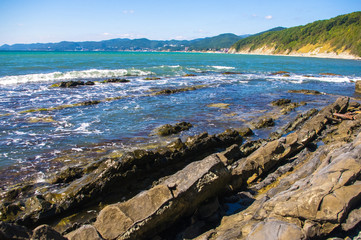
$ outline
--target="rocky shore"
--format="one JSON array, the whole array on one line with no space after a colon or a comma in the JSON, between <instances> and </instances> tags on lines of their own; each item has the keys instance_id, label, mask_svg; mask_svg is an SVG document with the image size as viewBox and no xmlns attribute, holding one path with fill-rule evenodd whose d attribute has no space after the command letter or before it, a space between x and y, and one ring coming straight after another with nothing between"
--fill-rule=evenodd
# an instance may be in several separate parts
<instances>
[{"instance_id":1,"label":"rocky shore","mask_svg":"<svg viewBox=\"0 0 361 240\"><path fill-rule=\"evenodd\" d=\"M0 207L0 239L185 239L342 239L346 237L361 239L361 132L361 105L357 102L352 102L346 97L341 97L321 110L311 109L301 114L265 139L252 140L248 138L253 132L250 128L228 129L222 133L212 135L205 133L189 137L185 140L177 139L169 144L152 149L138 149L118 155L105 156L84 166L69 167L41 184L29 184L15 187L2 196ZM166 125L158 129L160 137L189 129L193 125L183 122L175 125ZM286 114L304 103L294 103L286 98L270 103L279 108L279 114ZM267 116L250 125L255 129L275 125L272 118Z\"/></svg>"}]
</instances>

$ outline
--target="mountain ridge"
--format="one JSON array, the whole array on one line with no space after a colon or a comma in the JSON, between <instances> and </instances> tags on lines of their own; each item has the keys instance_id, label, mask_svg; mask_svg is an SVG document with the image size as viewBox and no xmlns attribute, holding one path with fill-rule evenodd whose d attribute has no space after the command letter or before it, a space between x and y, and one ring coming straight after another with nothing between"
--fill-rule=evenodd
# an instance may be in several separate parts
<instances>
[{"instance_id":1,"label":"mountain ridge","mask_svg":"<svg viewBox=\"0 0 361 240\"><path fill-rule=\"evenodd\" d=\"M201 38L190 40L150 40L146 38L133 39L125 38L119 38L100 41L85 41L81 42L67 41L63 41L55 43L39 43L4 45L0 46L0 50L5 51L123 51L131 50L147 51L145 50L153 51L157 50L162 51L182 51L186 50L190 51L194 50L196 51L215 50L228 49L233 44L239 40L250 35L238 35L231 33L225 33L212 37Z\"/></svg>"}]
</instances>

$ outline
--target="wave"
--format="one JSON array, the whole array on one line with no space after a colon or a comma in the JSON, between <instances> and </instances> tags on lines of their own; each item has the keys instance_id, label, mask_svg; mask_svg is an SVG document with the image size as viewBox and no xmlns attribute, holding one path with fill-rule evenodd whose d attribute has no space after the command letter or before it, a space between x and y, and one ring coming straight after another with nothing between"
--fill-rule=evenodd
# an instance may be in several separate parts
<instances>
[{"instance_id":1,"label":"wave","mask_svg":"<svg viewBox=\"0 0 361 240\"><path fill-rule=\"evenodd\" d=\"M211 67L216 69L219 70L228 70L235 69L235 67L223 66L211 66Z\"/></svg>"},{"instance_id":2,"label":"wave","mask_svg":"<svg viewBox=\"0 0 361 240\"><path fill-rule=\"evenodd\" d=\"M0 84L4 85L13 84L18 84L32 82L57 81L61 80L82 79L93 79L106 78L128 76L144 76L154 74L150 71L145 71L137 69L118 69L112 70L92 69L89 70L76 71L64 72L54 72L50 73L30 74L24 75L6 76L0 78Z\"/></svg>"}]
</instances>

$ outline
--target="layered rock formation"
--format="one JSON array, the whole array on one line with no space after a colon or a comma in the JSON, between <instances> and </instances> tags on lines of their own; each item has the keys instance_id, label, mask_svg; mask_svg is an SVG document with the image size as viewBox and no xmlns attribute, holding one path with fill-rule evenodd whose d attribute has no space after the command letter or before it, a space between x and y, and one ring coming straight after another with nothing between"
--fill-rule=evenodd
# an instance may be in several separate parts
<instances>
[{"instance_id":1,"label":"layered rock formation","mask_svg":"<svg viewBox=\"0 0 361 240\"><path fill-rule=\"evenodd\" d=\"M357 235L360 230L361 192L361 115L357 114L361 105L357 103L349 103L349 98L343 97L320 111L312 110L302 115L269 138L246 142L242 146L242 139L239 134L245 131L228 130L221 134L215 135L202 134L189 138L184 143L180 139L157 151L136 151L127 154L119 159L106 159L84 170L74 169L53 182L65 184L65 188L61 190L64 194L53 193L45 196L32 196L18 203L15 199L23 194L20 190L7 196L11 203L2 205L2 216L4 220L29 226L29 222L35 225L46 219L59 218L61 213L73 211L84 204L95 203L97 198L110 196L118 198L117 202L106 206L93 219L65 231L62 236L72 240L79 239L258 239L316 239L332 237ZM57 233L46 225L32 231L25 227L12 223L3 223L0 227L0 236L12 236L14 231L27 238L41 233L50 236ZM342 120L336 118L349 110L353 120ZM125 197L134 183L139 184L132 189L136 194ZM23 193L30 189L22 189Z\"/></svg>"}]
</instances>

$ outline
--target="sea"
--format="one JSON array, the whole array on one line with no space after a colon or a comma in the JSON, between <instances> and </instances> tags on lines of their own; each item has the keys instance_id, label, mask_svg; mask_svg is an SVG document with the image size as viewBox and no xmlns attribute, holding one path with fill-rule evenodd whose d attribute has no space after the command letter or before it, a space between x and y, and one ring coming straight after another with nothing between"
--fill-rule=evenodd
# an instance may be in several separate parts
<instances>
[{"instance_id":1,"label":"sea","mask_svg":"<svg viewBox=\"0 0 361 240\"><path fill-rule=\"evenodd\" d=\"M340 96L348 96L357 99L361 96L355 93L355 81L361 80L361 61L351 60L277 56L267 56L213 53L143 52L0 52L0 187L3 191L15 184L27 181L46 181L48 175L53 174L68 166L86 164L106 156L138 148L150 148L169 143L176 138L181 139L204 132L211 134L222 133L225 129L251 126L251 122L260 117L267 112L280 110L270 104L275 99L288 98L295 102L306 102L307 104L277 120L274 127L254 131L253 139L264 138L291 119L311 108L320 109L333 101ZM154 130L165 124L174 124L183 121L189 122L194 126L189 130L170 137L159 137ZM66 88L52 87L54 83L72 80L91 81L96 84ZM158 95L153 93L166 89L182 89L195 86L194 90ZM309 95L287 92L300 89L317 90L322 95ZM108 78L118 78L130 80L125 83L100 83ZM98 104L77 104L96 100ZM273 75L278 71L285 71L289 73Z\"/></svg>"}]
</instances>

